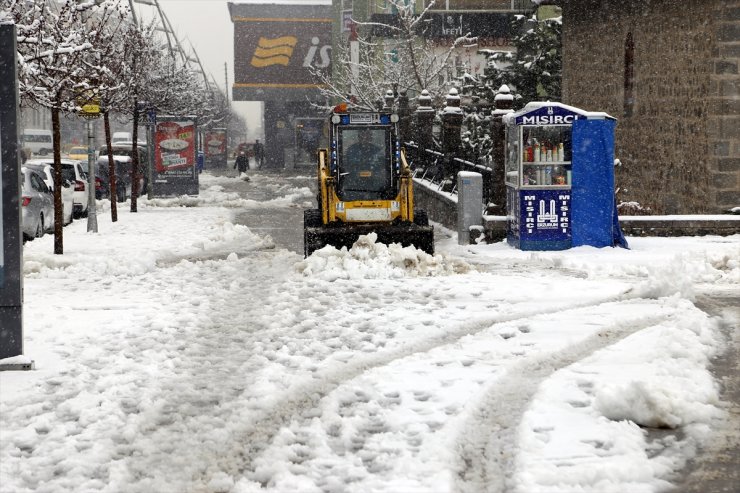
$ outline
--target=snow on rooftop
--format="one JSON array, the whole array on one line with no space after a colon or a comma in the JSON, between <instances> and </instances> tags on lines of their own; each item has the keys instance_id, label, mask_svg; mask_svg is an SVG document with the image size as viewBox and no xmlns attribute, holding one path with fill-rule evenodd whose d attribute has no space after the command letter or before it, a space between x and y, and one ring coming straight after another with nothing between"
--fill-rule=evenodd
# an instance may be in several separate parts
<instances>
[{"instance_id":1,"label":"snow on rooftop","mask_svg":"<svg viewBox=\"0 0 740 493\"><path fill-rule=\"evenodd\" d=\"M604 112L587 111L579 108L558 102L546 101L537 101L527 103L524 108L505 117L505 121L508 123L520 116L525 115L544 107L558 107L571 112L593 119L615 119L614 117Z\"/></svg>"}]
</instances>

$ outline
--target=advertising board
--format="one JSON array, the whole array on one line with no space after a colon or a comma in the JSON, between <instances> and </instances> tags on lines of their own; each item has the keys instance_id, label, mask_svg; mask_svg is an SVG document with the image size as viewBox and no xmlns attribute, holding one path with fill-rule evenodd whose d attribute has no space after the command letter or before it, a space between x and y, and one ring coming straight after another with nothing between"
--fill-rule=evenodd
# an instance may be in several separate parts
<instances>
[{"instance_id":1,"label":"advertising board","mask_svg":"<svg viewBox=\"0 0 740 493\"><path fill-rule=\"evenodd\" d=\"M195 118L158 116L153 132L154 151L153 194L159 197L163 196L187 194L198 194L198 174L196 168L196 123Z\"/></svg>"},{"instance_id":2,"label":"advertising board","mask_svg":"<svg viewBox=\"0 0 740 493\"><path fill-rule=\"evenodd\" d=\"M214 128L204 132L204 137L203 142L205 158L207 167L221 167L226 166L227 154L227 130L224 128Z\"/></svg>"},{"instance_id":3,"label":"advertising board","mask_svg":"<svg viewBox=\"0 0 740 493\"><path fill-rule=\"evenodd\" d=\"M19 135L18 82L16 73L17 61L16 34L15 24L0 24L0 66L5 68L0 73L0 221L3 225L0 229L0 359L23 355L23 254L21 224L21 195ZM0 365L1 369L6 369L7 365Z\"/></svg>"},{"instance_id":4,"label":"advertising board","mask_svg":"<svg viewBox=\"0 0 740 493\"><path fill-rule=\"evenodd\" d=\"M0 227L0 291L3 287L4 283L4 270L5 266L4 255L5 246L4 237L5 226L4 222L1 229ZM0 222L3 222L3 211L4 205L2 188L3 190L3 165L2 140L0 140ZM2 123L0 119L0 136L3 132Z\"/></svg>"}]
</instances>

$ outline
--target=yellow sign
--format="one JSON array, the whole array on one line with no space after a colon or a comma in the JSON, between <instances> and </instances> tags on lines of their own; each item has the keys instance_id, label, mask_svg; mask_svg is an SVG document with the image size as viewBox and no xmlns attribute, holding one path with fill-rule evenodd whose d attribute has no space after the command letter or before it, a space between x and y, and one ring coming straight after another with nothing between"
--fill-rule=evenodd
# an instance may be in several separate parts
<instances>
[{"instance_id":1,"label":"yellow sign","mask_svg":"<svg viewBox=\"0 0 740 493\"><path fill-rule=\"evenodd\" d=\"M255 67L261 68L277 64L287 66L289 62L298 39L293 36L283 36L277 38L271 39L260 37L250 64Z\"/></svg>"},{"instance_id":2,"label":"yellow sign","mask_svg":"<svg viewBox=\"0 0 740 493\"><path fill-rule=\"evenodd\" d=\"M100 98L90 91L84 95L77 98L77 105L80 106L80 114L83 116L95 116L99 115L100 111Z\"/></svg>"},{"instance_id":3,"label":"yellow sign","mask_svg":"<svg viewBox=\"0 0 740 493\"><path fill-rule=\"evenodd\" d=\"M98 104L91 103L87 104L86 104L81 107L81 113L86 114L92 115L93 114L97 115L100 111L100 108Z\"/></svg>"}]
</instances>

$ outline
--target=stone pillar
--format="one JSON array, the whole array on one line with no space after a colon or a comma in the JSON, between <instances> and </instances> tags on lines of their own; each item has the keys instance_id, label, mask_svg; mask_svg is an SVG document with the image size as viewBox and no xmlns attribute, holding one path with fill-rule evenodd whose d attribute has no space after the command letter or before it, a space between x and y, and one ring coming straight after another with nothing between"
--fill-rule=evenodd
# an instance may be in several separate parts
<instances>
[{"instance_id":1,"label":"stone pillar","mask_svg":"<svg viewBox=\"0 0 740 493\"><path fill-rule=\"evenodd\" d=\"M445 177L450 179L456 175L459 170L452 159L461 153L461 128L464 115L461 106L460 97L456 88L451 88L446 97L446 105L442 112L442 130L441 134L442 140L442 151L445 156Z\"/></svg>"},{"instance_id":2,"label":"stone pillar","mask_svg":"<svg viewBox=\"0 0 740 493\"><path fill-rule=\"evenodd\" d=\"M393 91L389 89L385 92L384 98L383 111L390 112L393 110L394 103L395 101L395 97Z\"/></svg>"},{"instance_id":3,"label":"stone pillar","mask_svg":"<svg viewBox=\"0 0 740 493\"><path fill-rule=\"evenodd\" d=\"M490 201L487 208L486 213L490 215L505 215L506 208L505 166L506 148L505 125L502 118L506 115L513 112L513 96L508 86L504 84L499 89L494 99L494 107L491 120L492 158L493 178Z\"/></svg>"},{"instance_id":4,"label":"stone pillar","mask_svg":"<svg viewBox=\"0 0 740 493\"><path fill-rule=\"evenodd\" d=\"M399 116L399 127L400 139L402 143L409 140L411 137L411 111L409 105L409 99L406 91L402 90L399 94L398 99L398 107L397 112Z\"/></svg>"},{"instance_id":5,"label":"stone pillar","mask_svg":"<svg viewBox=\"0 0 740 493\"><path fill-rule=\"evenodd\" d=\"M432 104L432 99L428 92L425 88L417 99L417 108L414 114L414 119L411 140L415 141L418 145L418 152L415 161L417 167L426 167L428 163L427 155L424 150L434 148L433 141L432 130L435 114Z\"/></svg>"}]
</instances>

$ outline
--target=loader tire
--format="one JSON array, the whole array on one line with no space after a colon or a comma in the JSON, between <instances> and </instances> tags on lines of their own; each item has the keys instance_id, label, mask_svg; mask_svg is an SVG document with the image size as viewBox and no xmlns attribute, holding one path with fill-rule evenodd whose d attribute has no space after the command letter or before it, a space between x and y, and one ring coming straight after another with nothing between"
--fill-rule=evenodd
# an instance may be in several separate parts
<instances>
[{"instance_id":1,"label":"loader tire","mask_svg":"<svg viewBox=\"0 0 740 493\"><path fill-rule=\"evenodd\" d=\"M304 210L304 259L311 255L314 251L322 247L320 243L320 239L316 237L317 236L308 229L311 228L318 228L322 226L322 221L321 212L317 209Z\"/></svg>"},{"instance_id":2,"label":"loader tire","mask_svg":"<svg viewBox=\"0 0 740 493\"><path fill-rule=\"evenodd\" d=\"M322 220L321 211L318 209L308 209L304 211L304 227L320 227L322 224Z\"/></svg>"},{"instance_id":3,"label":"loader tire","mask_svg":"<svg viewBox=\"0 0 740 493\"><path fill-rule=\"evenodd\" d=\"M428 216L425 210L416 209L414 212L414 221L413 219L414 224L421 226L428 226L429 224Z\"/></svg>"}]
</instances>

